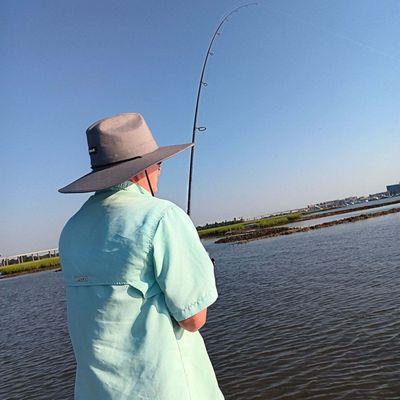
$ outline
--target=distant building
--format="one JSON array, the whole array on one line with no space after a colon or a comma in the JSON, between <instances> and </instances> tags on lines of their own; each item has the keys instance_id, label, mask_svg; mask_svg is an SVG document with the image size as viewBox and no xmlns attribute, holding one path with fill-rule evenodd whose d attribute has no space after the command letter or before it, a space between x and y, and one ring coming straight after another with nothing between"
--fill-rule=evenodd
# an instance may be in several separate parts
<instances>
[{"instance_id":1,"label":"distant building","mask_svg":"<svg viewBox=\"0 0 400 400\"><path fill-rule=\"evenodd\" d=\"M388 191L390 195L400 195L400 182L399 184L389 185L387 187L387 191Z\"/></svg>"},{"instance_id":2,"label":"distant building","mask_svg":"<svg viewBox=\"0 0 400 400\"><path fill-rule=\"evenodd\" d=\"M390 195L388 191L384 192L382 192L371 194L368 197L368 201L378 200L386 198Z\"/></svg>"}]
</instances>

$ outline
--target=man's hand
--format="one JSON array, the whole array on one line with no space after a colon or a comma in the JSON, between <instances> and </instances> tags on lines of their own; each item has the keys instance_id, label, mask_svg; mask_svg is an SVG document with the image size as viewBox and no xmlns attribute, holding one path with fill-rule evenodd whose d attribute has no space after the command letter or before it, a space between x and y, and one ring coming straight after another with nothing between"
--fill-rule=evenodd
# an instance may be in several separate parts
<instances>
[{"instance_id":1,"label":"man's hand","mask_svg":"<svg viewBox=\"0 0 400 400\"><path fill-rule=\"evenodd\" d=\"M205 324L206 320L207 312L207 308L206 308L201 311L193 316L181 321L178 321L178 323L182 328L191 332L195 332L198 330Z\"/></svg>"}]
</instances>

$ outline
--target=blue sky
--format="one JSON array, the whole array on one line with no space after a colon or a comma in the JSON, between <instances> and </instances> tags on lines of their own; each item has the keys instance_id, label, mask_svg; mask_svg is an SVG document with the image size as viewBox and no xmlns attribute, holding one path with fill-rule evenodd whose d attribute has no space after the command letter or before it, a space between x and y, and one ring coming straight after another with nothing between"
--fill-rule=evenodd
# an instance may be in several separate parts
<instances>
[{"instance_id":1,"label":"blue sky","mask_svg":"<svg viewBox=\"0 0 400 400\"><path fill-rule=\"evenodd\" d=\"M245 9L231 18L214 47L215 54L209 61L198 124L207 126L207 134L199 135L195 161L192 214L195 224L239 216L249 217L346 196L367 194L385 190L385 185L400 181L398 165L400 115L399 111L400 83L400 2L391 0L315 1L273 0ZM0 67L1 103L0 165L2 192L0 215L0 255L58 246L58 236L64 223L89 195L61 195L56 190L90 171L84 130L95 120L121 112L135 111L143 114L160 145L190 142L195 97L202 60L212 32L223 14L241 3L234 1L102 1L6 0L1 2L0 45L2 60ZM159 195L186 207L188 152L164 163Z\"/></svg>"}]
</instances>

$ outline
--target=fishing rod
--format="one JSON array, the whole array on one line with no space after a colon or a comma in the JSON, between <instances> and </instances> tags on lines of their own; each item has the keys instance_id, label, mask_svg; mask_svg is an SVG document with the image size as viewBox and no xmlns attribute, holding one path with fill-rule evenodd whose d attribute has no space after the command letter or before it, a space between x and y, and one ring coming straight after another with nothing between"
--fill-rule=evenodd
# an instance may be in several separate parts
<instances>
[{"instance_id":1,"label":"fishing rod","mask_svg":"<svg viewBox=\"0 0 400 400\"><path fill-rule=\"evenodd\" d=\"M212 51L212 47L217 36L221 35L220 29L229 18L233 14L244 8L255 5L259 4L255 2L245 4L234 9L227 14L223 18L214 32L209 44L204 60L199 81L195 109L193 126L192 133L192 143L195 143L196 136L196 132L204 132L207 128L202 126L200 127L197 126L197 118L199 107L201 92L203 87L207 86L207 83L203 80L209 56L214 54ZM191 209L191 194L192 182L193 168L194 154L195 146L191 146L189 174L188 189L187 210L187 214L190 215Z\"/></svg>"}]
</instances>

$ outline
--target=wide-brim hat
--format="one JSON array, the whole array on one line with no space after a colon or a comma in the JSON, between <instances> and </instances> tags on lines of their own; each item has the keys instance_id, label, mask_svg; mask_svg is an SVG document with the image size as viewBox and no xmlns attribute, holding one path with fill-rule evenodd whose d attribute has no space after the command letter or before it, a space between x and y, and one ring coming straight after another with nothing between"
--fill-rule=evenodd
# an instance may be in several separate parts
<instances>
[{"instance_id":1,"label":"wide-brim hat","mask_svg":"<svg viewBox=\"0 0 400 400\"><path fill-rule=\"evenodd\" d=\"M151 132L144 119L139 113L122 113L96 122L89 127L86 132L92 171L57 191L64 193L85 193L105 189L123 182L136 175L153 165L163 161L194 145L194 143L190 143L167 146L159 146L154 139Z\"/></svg>"}]
</instances>

